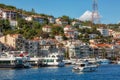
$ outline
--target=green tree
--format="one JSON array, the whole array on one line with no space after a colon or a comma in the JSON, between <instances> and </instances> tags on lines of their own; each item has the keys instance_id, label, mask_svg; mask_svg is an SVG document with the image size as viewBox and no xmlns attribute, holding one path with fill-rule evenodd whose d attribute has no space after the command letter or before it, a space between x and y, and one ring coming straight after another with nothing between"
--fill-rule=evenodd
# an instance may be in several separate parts
<instances>
[{"instance_id":1,"label":"green tree","mask_svg":"<svg viewBox=\"0 0 120 80\"><path fill-rule=\"evenodd\" d=\"M11 31L11 28L9 20L0 20L0 25L1 33L2 31L5 35L10 29ZM6 31L7 31L7 32L6 33Z\"/></svg>"},{"instance_id":2,"label":"green tree","mask_svg":"<svg viewBox=\"0 0 120 80\"><path fill-rule=\"evenodd\" d=\"M51 34L54 35L63 35L64 33L63 28L59 26L53 26L51 32L52 30Z\"/></svg>"}]
</instances>

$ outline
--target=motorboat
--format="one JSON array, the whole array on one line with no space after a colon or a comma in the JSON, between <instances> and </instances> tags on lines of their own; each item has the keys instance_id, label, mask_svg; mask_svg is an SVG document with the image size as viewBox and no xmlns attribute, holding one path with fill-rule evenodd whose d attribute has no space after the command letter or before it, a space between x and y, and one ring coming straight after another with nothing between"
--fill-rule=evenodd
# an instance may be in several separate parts
<instances>
[{"instance_id":1,"label":"motorboat","mask_svg":"<svg viewBox=\"0 0 120 80\"><path fill-rule=\"evenodd\" d=\"M84 72L89 72L96 71L96 70L98 66L96 64L92 64L88 62L79 62L79 64L77 64L77 65L73 67L73 71Z\"/></svg>"},{"instance_id":2,"label":"motorboat","mask_svg":"<svg viewBox=\"0 0 120 80\"><path fill-rule=\"evenodd\" d=\"M105 65L110 64L110 60L108 59L97 59L97 62L101 65Z\"/></svg>"}]
</instances>

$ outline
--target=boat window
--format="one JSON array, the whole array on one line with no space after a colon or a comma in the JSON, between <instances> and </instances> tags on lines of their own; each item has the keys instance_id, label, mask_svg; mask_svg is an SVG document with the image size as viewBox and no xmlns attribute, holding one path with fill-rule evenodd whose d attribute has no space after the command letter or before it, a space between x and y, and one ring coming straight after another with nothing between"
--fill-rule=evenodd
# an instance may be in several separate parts
<instances>
[{"instance_id":1,"label":"boat window","mask_svg":"<svg viewBox=\"0 0 120 80\"><path fill-rule=\"evenodd\" d=\"M53 55L52 57L54 58L56 56Z\"/></svg>"},{"instance_id":2,"label":"boat window","mask_svg":"<svg viewBox=\"0 0 120 80\"><path fill-rule=\"evenodd\" d=\"M44 62L47 62L47 60L44 60Z\"/></svg>"},{"instance_id":3,"label":"boat window","mask_svg":"<svg viewBox=\"0 0 120 80\"><path fill-rule=\"evenodd\" d=\"M55 60L58 62L61 62L61 60L59 59Z\"/></svg>"},{"instance_id":4,"label":"boat window","mask_svg":"<svg viewBox=\"0 0 120 80\"><path fill-rule=\"evenodd\" d=\"M10 61L0 61L0 64L10 64Z\"/></svg>"},{"instance_id":5,"label":"boat window","mask_svg":"<svg viewBox=\"0 0 120 80\"><path fill-rule=\"evenodd\" d=\"M50 62L54 62L54 60L52 59L50 60L48 61Z\"/></svg>"},{"instance_id":6,"label":"boat window","mask_svg":"<svg viewBox=\"0 0 120 80\"><path fill-rule=\"evenodd\" d=\"M84 64L79 65L82 67L83 67L86 65Z\"/></svg>"}]
</instances>

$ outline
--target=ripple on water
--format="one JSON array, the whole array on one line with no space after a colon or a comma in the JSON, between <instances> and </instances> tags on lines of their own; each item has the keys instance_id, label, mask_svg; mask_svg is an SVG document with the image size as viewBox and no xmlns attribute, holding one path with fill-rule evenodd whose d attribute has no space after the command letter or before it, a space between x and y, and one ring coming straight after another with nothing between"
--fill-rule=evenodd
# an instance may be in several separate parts
<instances>
[{"instance_id":1,"label":"ripple on water","mask_svg":"<svg viewBox=\"0 0 120 80\"><path fill-rule=\"evenodd\" d=\"M56 67L52 68L53 67L49 68L33 68L29 69L13 70L0 70L0 80L120 80L120 65L102 65L104 66L100 66L96 72L80 73L76 72L78 73L72 71L72 66L63 67L59 68L54 68Z\"/></svg>"}]
</instances>

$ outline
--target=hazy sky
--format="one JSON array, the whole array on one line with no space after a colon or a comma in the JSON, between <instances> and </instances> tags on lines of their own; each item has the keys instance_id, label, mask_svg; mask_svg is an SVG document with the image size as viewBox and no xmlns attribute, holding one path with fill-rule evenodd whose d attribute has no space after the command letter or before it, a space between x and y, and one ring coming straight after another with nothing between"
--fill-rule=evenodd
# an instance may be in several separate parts
<instances>
[{"instance_id":1,"label":"hazy sky","mask_svg":"<svg viewBox=\"0 0 120 80\"><path fill-rule=\"evenodd\" d=\"M0 0L0 3L4 3L3 4L16 6L18 8L22 8L22 9L30 11L33 7L37 13L42 13L52 15L56 17L59 17L63 15L67 15L71 17L72 18L79 18L81 16L87 11L87 13L90 11L92 11L92 0ZM104 23L116 23L120 21L120 0L98 0L98 8L99 12L102 17L101 22Z\"/></svg>"}]
</instances>

